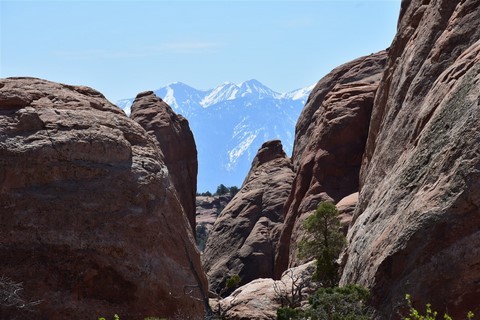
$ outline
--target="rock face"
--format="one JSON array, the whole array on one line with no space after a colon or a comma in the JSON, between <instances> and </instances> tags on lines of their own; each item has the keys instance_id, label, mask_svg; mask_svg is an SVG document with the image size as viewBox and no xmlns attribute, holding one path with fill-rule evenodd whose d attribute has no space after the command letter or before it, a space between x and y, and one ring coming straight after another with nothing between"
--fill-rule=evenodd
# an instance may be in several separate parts
<instances>
[{"instance_id":1,"label":"rock face","mask_svg":"<svg viewBox=\"0 0 480 320\"><path fill-rule=\"evenodd\" d=\"M285 205L286 216L276 260L275 274L278 278L289 265L298 265L296 243L304 236L303 222L317 206L319 202L325 200L337 202L346 196L358 191L358 177L362 158L368 133L370 117L376 90L386 63L386 52L382 51L376 54L360 58L337 68L317 83L297 123L294 150L292 159L296 173L291 192Z\"/></svg>"},{"instance_id":2,"label":"rock face","mask_svg":"<svg viewBox=\"0 0 480 320\"><path fill-rule=\"evenodd\" d=\"M0 218L0 274L23 283L25 296L29 299L42 301L28 318L43 319L92 319L117 313L127 319L142 319L147 316L171 317L177 313L193 316L202 316L205 308L203 301L207 288L198 253L194 247L192 233L169 176L161 154L154 141L141 126L129 119L98 92L86 87L64 85L33 78L0 79L0 202L2 207ZM7 319L16 315L1 315Z\"/></svg>"},{"instance_id":3,"label":"rock face","mask_svg":"<svg viewBox=\"0 0 480 320\"><path fill-rule=\"evenodd\" d=\"M241 285L258 278L272 277L275 251L279 235L279 230L282 220L284 202L288 195L294 175L290 160L284 153L280 141L275 140L264 143L253 160L252 167L240 190L218 217L210 234L202 260L212 290L218 292L225 286L226 279L235 273L241 277Z\"/></svg>"},{"instance_id":4,"label":"rock face","mask_svg":"<svg viewBox=\"0 0 480 320\"><path fill-rule=\"evenodd\" d=\"M207 239L219 214L227 205L231 201L232 197L231 193L227 193L222 195L204 196L196 196L196 238L197 248L202 252L204 251Z\"/></svg>"},{"instance_id":5,"label":"rock face","mask_svg":"<svg viewBox=\"0 0 480 320\"><path fill-rule=\"evenodd\" d=\"M180 198L180 201L186 213L193 232L195 232L195 219L197 174L198 168L196 146L192 132L189 127L188 121L182 116L175 113L170 106L157 96L151 91L147 91L137 95L131 108L131 118L138 123L151 135L155 138L164 156L164 160L176 189Z\"/></svg>"},{"instance_id":6,"label":"rock face","mask_svg":"<svg viewBox=\"0 0 480 320\"><path fill-rule=\"evenodd\" d=\"M213 225L217 217L220 213L228 204L232 199L232 195L229 193L223 195L203 196L196 196L196 220L197 224L205 223L209 225Z\"/></svg>"},{"instance_id":7,"label":"rock face","mask_svg":"<svg viewBox=\"0 0 480 320\"><path fill-rule=\"evenodd\" d=\"M355 222L349 233L349 245L342 283L356 282L371 288L379 308L387 319L395 315L395 305L403 302L405 293L410 293L418 307L428 302L441 312L446 311L455 318L463 318L468 310L479 313L480 289L480 192L480 2L476 0L443 0L433 1L411 0L403 2L397 34L389 52L388 66L379 87L373 110L369 135L361 172L361 190L354 216Z\"/></svg>"}]
</instances>

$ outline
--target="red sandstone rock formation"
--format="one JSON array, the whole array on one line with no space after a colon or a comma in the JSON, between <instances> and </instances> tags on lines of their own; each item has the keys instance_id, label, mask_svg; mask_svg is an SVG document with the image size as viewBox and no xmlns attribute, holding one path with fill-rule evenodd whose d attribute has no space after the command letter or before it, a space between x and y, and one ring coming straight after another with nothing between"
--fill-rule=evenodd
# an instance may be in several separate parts
<instances>
[{"instance_id":1,"label":"red sandstone rock formation","mask_svg":"<svg viewBox=\"0 0 480 320\"><path fill-rule=\"evenodd\" d=\"M193 316L202 316L205 306L202 301L207 287L188 222L170 179L161 154L154 141L139 124L129 119L98 92L86 87L64 85L33 78L0 79L0 274L23 283L25 298L42 302L28 317L34 319L92 319L117 313L124 319L142 319L147 316L171 317L177 313ZM1 314L3 318L11 318L16 315Z\"/></svg>"},{"instance_id":2,"label":"red sandstone rock formation","mask_svg":"<svg viewBox=\"0 0 480 320\"><path fill-rule=\"evenodd\" d=\"M283 214L283 205L289 193L294 174L290 160L284 153L280 141L276 140L264 143L253 160L252 167L241 189L223 211L217 219L207 241L206 249L202 257L202 261L211 287L213 291L220 291L225 285L226 278L237 273L241 278L241 284L247 283L254 279L273 276L273 262Z\"/></svg>"},{"instance_id":3,"label":"red sandstone rock formation","mask_svg":"<svg viewBox=\"0 0 480 320\"><path fill-rule=\"evenodd\" d=\"M231 201L232 197L231 193L227 193L222 195L206 196L196 196L196 236L197 248L202 252L204 251L207 239L219 214L227 205Z\"/></svg>"},{"instance_id":4,"label":"red sandstone rock formation","mask_svg":"<svg viewBox=\"0 0 480 320\"><path fill-rule=\"evenodd\" d=\"M386 53L383 51L376 54L360 58L337 68L318 82L311 94L297 124L294 150L292 159L296 173L291 192L285 205L285 220L276 259L275 274L277 279L289 265L294 266L298 264L296 244L304 236L303 222L317 206L319 202L325 200L337 202L346 196L358 191L358 177L362 158L368 133L370 117L376 90L386 62Z\"/></svg>"},{"instance_id":5,"label":"red sandstone rock formation","mask_svg":"<svg viewBox=\"0 0 480 320\"><path fill-rule=\"evenodd\" d=\"M347 196L339 201L336 205L339 215L340 224L344 233L347 234L350 225L352 220L353 213L356 207L358 200L358 192L352 194Z\"/></svg>"},{"instance_id":6,"label":"red sandstone rock formation","mask_svg":"<svg viewBox=\"0 0 480 320\"><path fill-rule=\"evenodd\" d=\"M149 91L138 94L131 108L131 118L138 123L151 135L155 138L164 156L164 160L180 199L180 201L186 213L193 231L195 234L195 211L196 205L195 203L198 165L197 160L197 151L193 135L189 127L188 121L182 116L175 113L170 106L152 92L152 91Z\"/></svg>"},{"instance_id":7,"label":"red sandstone rock formation","mask_svg":"<svg viewBox=\"0 0 480 320\"><path fill-rule=\"evenodd\" d=\"M361 192L354 216L355 222L349 233L347 260L341 283L356 282L371 288L377 305L387 319L395 316L395 306L403 302L405 293L410 293L415 303L420 307L429 301L439 311L446 311L455 318L464 318L467 311L479 312L480 290L480 191L480 2L476 0L441 0L435 1L412 0L403 2L397 34L389 52L388 65L378 90L373 110L369 135L361 172Z\"/></svg>"}]
</instances>

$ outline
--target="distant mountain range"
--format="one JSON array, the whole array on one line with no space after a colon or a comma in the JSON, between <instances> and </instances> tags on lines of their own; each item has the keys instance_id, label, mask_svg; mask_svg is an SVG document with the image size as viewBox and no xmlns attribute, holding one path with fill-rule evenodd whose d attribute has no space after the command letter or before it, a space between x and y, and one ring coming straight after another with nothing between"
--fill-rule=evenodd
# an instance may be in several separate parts
<instances>
[{"instance_id":1,"label":"distant mountain range","mask_svg":"<svg viewBox=\"0 0 480 320\"><path fill-rule=\"evenodd\" d=\"M175 111L188 119L195 138L198 152L199 169L198 180L198 192L208 191L215 192L218 185L235 186L240 187L249 169L254 156L263 142L274 139L281 139L286 154L291 155L295 129L295 123L314 85L286 93L277 93L253 78L238 85L230 82L224 83L213 89L207 90L199 90L180 82L176 82L154 91L157 95L170 105ZM116 104L128 114L134 98L119 100Z\"/></svg>"}]
</instances>

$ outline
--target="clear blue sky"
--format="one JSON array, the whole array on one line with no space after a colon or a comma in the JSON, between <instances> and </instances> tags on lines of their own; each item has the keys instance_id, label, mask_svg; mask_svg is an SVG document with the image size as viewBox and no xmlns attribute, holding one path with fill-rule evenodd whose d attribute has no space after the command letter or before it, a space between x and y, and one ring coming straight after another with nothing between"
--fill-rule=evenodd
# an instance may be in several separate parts
<instances>
[{"instance_id":1,"label":"clear blue sky","mask_svg":"<svg viewBox=\"0 0 480 320\"><path fill-rule=\"evenodd\" d=\"M315 83L334 67L357 57L378 51L389 46L395 33L400 4L400 0L302 1L68 1L0 1L0 77L33 76L70 84L88 85L104 93L112 101L135 96L138 92L158 88L172 82L180 81L200 89L212 88L225 81L240 82L254 78L277 91L285 92Z\"/></svg>"}]
</instances>

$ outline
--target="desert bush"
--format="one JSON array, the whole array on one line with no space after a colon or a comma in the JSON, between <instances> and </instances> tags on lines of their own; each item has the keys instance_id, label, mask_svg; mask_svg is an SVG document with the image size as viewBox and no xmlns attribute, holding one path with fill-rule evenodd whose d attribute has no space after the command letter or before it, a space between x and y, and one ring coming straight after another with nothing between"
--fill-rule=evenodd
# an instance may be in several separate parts
<instances>
[{"instance_id":1,"label":"desert bush","mask_svg":"<svg viewBox=\"0 0 480 320\"><path fill-rule=\"evenodd\" d=\"M227 278L224 288L217 292L217 306L216 310L212 310L214 314L207 319L225 319L227 313L234 305L236 298L235 296L230 302L226 303L226 302L222 303L221 298L222 300L222 295L238 286L241 280L240 276L237 273Z\"/></svg>"},{"instance_id":2,"label":"desert bush","mask_svg":"<svg viewBox=\"0 0 480 320\"><path fill-rule=\"evenodd\" d=\"M405 297L409 311L409 315L403 319L406 320L436 320L437 318L438 312L433 310L431 304L427 303L426 306L424 315L414 307L410 295L406 293L406 297ZM471 311L468 311L466 315L466 319L470 320L474 319L475 314ZM453 320L451 316L444 312L443 319L446 320Z\"/></svg>"},{"instance_id":3,"label":"desert bush","mask_svg":"<svg viewBox=\"0 0 480 320\"><path fill-rule=\"evenodd\" d=\"M305 310L288 308L282 308L276 311L278 320L298 320L302 319L319 320L367 320L372 319L373 314L373 310L366 304L369 297L369 291L361 286L353 285L348 285L344 287L331 287L318 289L313 295L309 297L309 305Z\"/></svg>"}]
</instances>

